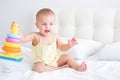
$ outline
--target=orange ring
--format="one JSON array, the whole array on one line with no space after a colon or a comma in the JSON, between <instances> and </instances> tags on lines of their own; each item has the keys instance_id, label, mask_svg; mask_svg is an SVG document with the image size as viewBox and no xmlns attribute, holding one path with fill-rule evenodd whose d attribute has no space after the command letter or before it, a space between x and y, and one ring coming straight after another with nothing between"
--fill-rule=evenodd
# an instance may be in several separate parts
<instances>
[{"instance_id":1,"label":"orange ring","mask_svg":"<svg viewBox=\"0 0 120 80\"><path fill-rule=\"evenodd\" d=\"M7 52L16 52L16 53L21 51L21 49L19 48L15 48L4 46L3 45L2 49Z\"/></svg>"}]
</instances>

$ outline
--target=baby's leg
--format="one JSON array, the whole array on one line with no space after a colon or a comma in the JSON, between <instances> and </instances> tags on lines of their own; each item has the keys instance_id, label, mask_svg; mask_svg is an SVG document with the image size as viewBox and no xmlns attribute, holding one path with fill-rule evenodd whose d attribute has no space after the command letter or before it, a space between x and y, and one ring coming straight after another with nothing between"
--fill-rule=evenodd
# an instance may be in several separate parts
<instances>
[{"instance_id":1,"label":"baby's leg","mask_svg":"<svg viewBox=\"0 0 120 80\"><path fill-rule=\"evenodd\" d=\"M63 54L65 55L61 55L61 56L57 62L58 64L58 66L62 66L68 64L69 66L70 67L78 71L86 71L87 67L85 63L83 63L80 65L70 56L67 54Z\"/></svg>"},{"instance_id":2,"label":"baby's leg","mask_svg":"<svg viewBox=\"0 0 120 80\"><path fill-rule=\"evenodd\" d=\"M39 72L40 73L46 71L51 71L56 70L61 68L63 67L59 67L49 66L43 63L38 62L37 64L36 62L33 68L33 71Z\"/></svg>"}]
</instances>

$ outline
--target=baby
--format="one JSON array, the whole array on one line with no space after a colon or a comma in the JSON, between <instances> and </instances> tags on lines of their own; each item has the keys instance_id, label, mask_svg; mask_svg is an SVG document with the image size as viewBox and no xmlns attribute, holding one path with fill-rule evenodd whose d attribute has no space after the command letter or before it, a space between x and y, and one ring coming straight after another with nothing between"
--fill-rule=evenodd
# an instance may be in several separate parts
<instances>
[{"instance_id":1,"label":"baby","mask_svg":"<svg viewBox=\"0 0 120 80\"><path fill-rule=\"evenodd\" d=\"M39 31L40 32L32 32L26 35L22 35L21 37L21 41L24 42L32 41L32 46L33 44L32 51L32 52L34 56L35 60L33 68L33 71L39 72L50 71L59 69L63 68L68 67L72 68L78 71L86 71L87 67L85 63L86 62L83 62L80 64L77 63L72 57L67 54L60 54L60 50L64 51L67 50L73 46L77 44L77 42L75 38L72 38L70 41L69 39L67 44L64 44L61 40L59 35L53 32L55 31L53 31L55 24L55 15L53 11L47 8L45 8L38 11L38 13L36 15L36 26Z\"/></svg>"}]
</instances>

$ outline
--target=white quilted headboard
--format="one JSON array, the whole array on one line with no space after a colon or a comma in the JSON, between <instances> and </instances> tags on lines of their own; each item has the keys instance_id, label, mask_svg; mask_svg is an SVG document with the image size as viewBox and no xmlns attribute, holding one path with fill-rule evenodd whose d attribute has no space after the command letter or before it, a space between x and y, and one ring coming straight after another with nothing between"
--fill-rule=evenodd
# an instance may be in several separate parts
<instances>
[{"instance_id":1,"label":"white quilted headboard","mask_svg":"<svg viewBox=\"0 0 120 80\"><path fill-rule=\"evenodd\" d=\"M58 33L63 37L73 37L85 39L90 39L99 41L105 43L110 43L120 41L120 9L112 8L98 8L100 9L92 8L72 8L74 9L70 8L72 9L68 9L52 10L54 11L56 15L57 29Z\"/></svg>"}]
</instances>

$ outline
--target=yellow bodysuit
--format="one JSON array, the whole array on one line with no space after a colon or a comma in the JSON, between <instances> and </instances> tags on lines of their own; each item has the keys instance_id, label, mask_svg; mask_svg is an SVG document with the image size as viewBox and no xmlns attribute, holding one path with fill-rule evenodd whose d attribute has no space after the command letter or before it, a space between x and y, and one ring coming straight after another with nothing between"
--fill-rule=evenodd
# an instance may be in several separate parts
<instances>
[{"instance_id":1,"label":"yellow bodysuit","mask_svg":"<svg viewBox=\"0 0 120 80\"><path fill-rule=\"evenodd\" d=\"M59 49L57 49L56 41L55 40L49 45L47 45L41 42L36 46L33 46L32 48L32 52L34 56L35 60L35 63L40 62L42 62L48 65L53 66L57 66L57 61L60 55L59 53Z\"/></svg>"}]
</instances>

